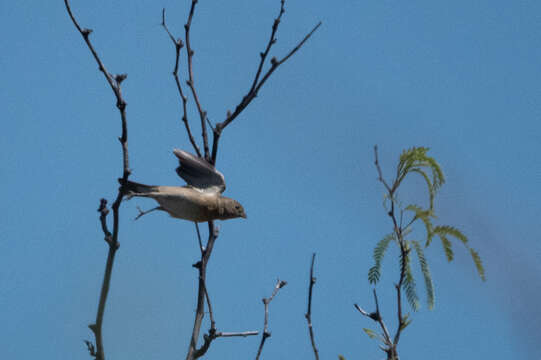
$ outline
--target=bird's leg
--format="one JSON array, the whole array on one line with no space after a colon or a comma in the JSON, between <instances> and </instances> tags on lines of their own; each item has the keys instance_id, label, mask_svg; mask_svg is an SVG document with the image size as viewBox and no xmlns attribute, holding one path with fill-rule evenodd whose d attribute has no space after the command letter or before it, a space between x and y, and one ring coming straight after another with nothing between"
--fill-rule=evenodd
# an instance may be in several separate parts
<instances>
[{"instance_id":1,"label":"bird's leg","mask_svg":"<svg viewBox=\"0 0 541 360\"><path fill-rule=\"evenodd\" d=\"M133 220L137 220L144 215L145 215L156 210L166 210L160 206L158 206L149 210L143 211L138 205L137 207L139 213L135 219Z\"/></svg>"}]
</instances>

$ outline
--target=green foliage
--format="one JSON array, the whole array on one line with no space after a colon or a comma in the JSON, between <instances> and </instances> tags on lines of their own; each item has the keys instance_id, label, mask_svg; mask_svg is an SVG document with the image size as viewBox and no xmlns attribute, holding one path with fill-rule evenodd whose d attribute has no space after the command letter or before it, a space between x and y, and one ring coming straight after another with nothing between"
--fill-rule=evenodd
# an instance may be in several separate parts
<instances>
[{"instance_id":1,"label":"green foliage","mask_svg":"<svg viewBox=\"0 0 541 360\"><path fill-rule=\"evenodd\" d=\"M427 247L430 242L433 235L433 226L431 221L431 217L433 217L433 210L429 209L430 210L423 210L419 205L410 204L403 209L406 211L411 211L415 214L411 222L412 225L416 220L420 219L424 224L427 236Z\"/></svg>"},{"instance_id":2,"label":"green foliage","mask_svg":"<svg viewBox=\"0 0 541 360\"><path fill-rule=\"evenodd\" d=\"M393 233L389 234L379 241L374 250L373 256L375 265L369 269L368 278L370 283L375 284L379 281L380 277L381 263L383 259L386 250L391 240L396 239Z\"/></svg>"},{"instance_id":3,"label":"green foliage","mask_svg":"<svg viewBox=\"0 0 541 360\"><path fill-rule=\"evenodd\" d=\"M368 328L363 328L363 330L371 339L375 339L381 341L381 342L385 342L385 341L382 336L375 332L375 331Z\"/></svg>"},{"instance_id":4,"label":"green foliage","mask_svg":"<svg viewBox=\"0 0 541 360\"><path fill-rule=\"evenodd\" d=\"M446 257L449 262L453 260L454 256L454 254L452 248L452 244L445 234L440 234L439 236L442 242L442 243Z\"/></svg>"},{"instance_id":5,"label":"green foliage","mask_svg":"<svg viewBox=\"0 0 541 360\"><path fill-rule=\"evenodd\" d=\"M417 241L406 238L415 223L419 220L423 223L426 234L426 240L424 248L428 247L434 237L439 237L443 246L444 252L448 261L452 261L454 257L451 239L455 239L461 242L469 251L481 280L485 280L485 271L479 254L469 247L468 238L457 228L446 225L434 225L432 220L436 219L434 212L434 202L437 192L445 182L445 178L442 169L435 159L427 155L429 149L424 147L413 147L401 153L396 172L396 177L392 184L385 183L387 192L384 196L384 206L389 215L393 218L393 233L386 236L378 242L374 250L374 265L369 269L368 279L371 284L376 284L380 279L382 261L391 241L394 240L400 248L406 250L400 259L401 272L404 271L402 285L408 302L414 311L420 306L416 290L416 284L411 265L411 247L415 250L425 285L428 309L433 309L435 301L435 291L427 260L425 256L423 247ZM409 204L405 207L399 202L397 194L400 186L409 173L419 174L426 184L429 197L429 203L427 208L414 204ZM411 219L403 226L401 216L405 213L412 214ZM387 206L387 201L391 202L391 206ZM401 214L398 220L396 214Z\"/></svg>"},{"instance_id":6,"label":"green foliage","mask_svg":"<svg viewBox=\"0 0 541 360\"><path fill-rule=\"evenodd\" d=\"M443 173L440 166L435 160L435 159L426 155L429 149L424 147L414 147L404 151L401 155L397 168L397 177L395 183L397 188L409 172L417 173L423 176L427 184L430 197L431 197L431 204L433 203L433 199L438 189L444 184L445 180ZM430 170L432 174L432 178L431 180L425 170Z\"/></svg>"},{"instance_id":7,"label":"green foliage","mask_svg":"<svg viewBox=\"0 0 541 360\"><path fill-rule=\"evenodd\" d=\"M372 339L378 338L378 334L374 331L370 329L366 328L363 328L363 331Z\"/></svg>"},{"instance_id":8,"label":"green foliage","mask_svg":"<svg viewBox=\"0 0 541 360\"><path fill-rule=\"evenodd\" d=\"M483 266L480 258L478 254L474 249L470 248L470 253L475 264L479 275L484 282L486 280L485 275L484 267Z\"/></svg>"},{"instance_id":9,"label":"green foliage","mask_svg":"<svg viewBox=\"0 0 541 360\"><path fill-rule=\"evenodd\" d=\"M428 308L433 309L435 302L435 294L432 279L427 261L426 260L422 246L417 241L413 240L411 242L417 254L417 255L423 276L425 284L427 300Z\"/></svg>"},{"instance_id":10,"label":"green foliage","mask_svg":"<svg viewBox=\"0 0 541 360\"><path fill-rule=\"evenodd\" d=\"M341 360L346 360L344 356L340 355L338 355L338 359Z\"/></svg>"},{"instance_id":11,"label":"green foliage","mask_svg":"<svg viewBox=\"0 0 541 360\"><path fill-rule=\"evenodd\" d=\"M433 234L441 236L442 235L447 235L452 236L456 238L461 241L464 245L468 246L468 240L466 236L459 230L451 226L444 225L442 226L438 226L434 227L433 232Z\"/></svg>"},{"instance_id":12,"label":"green foliage","mask_svg":"<svg viewBox=\"0 0 541 360\"><path fill-rule=\"evenodd\" d=\"M411 265L411 259L409 249L406 249L406 256L401 257L401 266L404 270L404 279L402 285L405 291L407 300L413 310L417 311L419 307L419 301L416 290L416 283L412 272Z\"/></svg>"},{"instance_id":13,"label":"green foliage","mask_svg":"<svg viewBox=\"0 0 541 360\"><path fill-rule=\"evenodd\" d=\"M409 314L406 315L402 317L402 321L401 330L404 330L412 321L413 320L409 318Z\"/></svg>"}]
</instances>

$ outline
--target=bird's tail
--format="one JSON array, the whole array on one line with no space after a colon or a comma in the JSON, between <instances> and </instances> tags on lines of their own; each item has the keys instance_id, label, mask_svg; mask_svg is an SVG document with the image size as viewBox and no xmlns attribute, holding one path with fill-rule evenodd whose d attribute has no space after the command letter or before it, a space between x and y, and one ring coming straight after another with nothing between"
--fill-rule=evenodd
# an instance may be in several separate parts
<instances>
[{"instance_id":1,"label":"bird's tail","mask_svg":"<svg viewBox=\"0 0 541 360\"><path fill-rule=\"evenodd\" d=\"M126 181L120 178L118 180L125 194L129 196L144 196L149 193L158 191L156 186L151 186L131 181L127 180Z\"/></svg>"}]
</instances>

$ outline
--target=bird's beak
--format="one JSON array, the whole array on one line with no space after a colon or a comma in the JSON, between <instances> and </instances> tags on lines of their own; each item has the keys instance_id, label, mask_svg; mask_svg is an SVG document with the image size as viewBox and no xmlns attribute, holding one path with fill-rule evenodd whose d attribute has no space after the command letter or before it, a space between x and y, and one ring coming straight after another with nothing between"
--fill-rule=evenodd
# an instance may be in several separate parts
<instances>
[{"instance_id":1,"label":"bird's beak","mask_svg":"<svg viewBox=\"0 0 541 360\"><path fill-rule=\"evenodd\" d=\"M241 215L242 218L247 219L247 217L246 213L242 212L244 213Z\"/></svg>"}]
</instances>

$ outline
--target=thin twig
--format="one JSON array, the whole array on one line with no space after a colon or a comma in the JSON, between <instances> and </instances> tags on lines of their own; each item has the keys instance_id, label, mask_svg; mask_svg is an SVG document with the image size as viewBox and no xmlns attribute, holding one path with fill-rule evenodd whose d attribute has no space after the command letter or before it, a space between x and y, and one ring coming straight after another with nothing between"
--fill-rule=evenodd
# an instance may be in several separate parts
<instances>
[{"instance_id":1,"label":"thin twig","mask_svg":"<svg viewBox=\"0 0 541 360\"><path fill-rule=\"evenodd\" d=\"M178 74L180 54L181 49L184 45L181 39L175 39L169 30L166 24L165 19L165 9L162 9L162 25L172 41L175 47L176 56L175 57L175 65L173 73L178 92L182 102L182 106L183 112L182 121L185 126L187 134L192 145L198 156L201 157L201 153L199 148L191 132L188 120L187 109L187 97L184 95L181 84Z\"/></svg>"},{"instance_id":2,"label":"thin twig","mask_svg":"<svg viewBox=\"0 0 541 360\"><path fill-rule=\"evenodd\" d=\"M272 335L268 330L269 306L270 303L277 294L279 290L287 284L287 282L282 280L278 279L274 289L270 297L268 298L263 298L262 301L264 305L265 309L264 323L264 327L261 340L256 357L256 360L258 360L262 352L266 339Z\"/></svg>"},{"instance_id":3,"label":"thin twig","mask_svg":"<svg viewBox=\"0 0 541 360\"><path fill-rule=\"evenodd\" d=\"M236 107L233 112L227 111L226 119L223 122L217 123L213 131L213 140L212 153L210 162L215 165L220 137L224 129L246 108L257 95L259 91L273 72L282 64L301 48L304 44L321 25L321 21L285 56L280 61L273 57L271 60L271 66L261 78L263 64L271 48L277 41L276 34L284 9L284 4L285 0L281 0L280 11L272 26L271 35L264 52L260 53L260 61L256 73L249 90Z\"/></svg>"},{"instance_id":4,"label":"thin twig","mask_svg":"<svg viewBox=\"0 0 541 360\"><path fill-rule=\"evenodd\" d=\"M204 342L200 349L197 349L194 353L194 360L204 355L208 350L213 340L222 337L242 337L253 336L258 335L258 331L234 332L217 332L214 330L210 329L208 334L204 334Z\"/></svg>"},{"instance_id":5,"label":"thin twig","mask_svg":"<svg viewBox=\"0 0 541 360\"><path fill-rule=\"evenodd\" d=\"M316 346L313 330L311 315L312 295L313 286L315 285L316 279L313 274L315 258L316 254L313 252L312 259L310 269L309 292L308 290L308 306L307 311L305 315L308 324L309 334L314 355L316 360L319 360L319 354L318 350Z\"/></svg>"},{"instance_id":6,"label":"thin twig","mask_svg":"<svg viewBox=\"0 0 541 360\"><path fill-rule=\"evenodd\" d=\"M135 218L134 220L137 220L143 216L148 214L154 211L159 210L163 210L165 209L160 206L155 207L148 210L143 210L138 206L136 206L136 207L139 212L139 213Z\"/></svg>"},{"instance_id":7,"label":"thin twig","mask_svg":"<svg viewBox=\"0 0 541 360\"><path fill-rule=\"evenodd\" d=\"M374 147L374 149L375 161L374 161L378 174L378 179L385 187L390 193L391 189L386 182L383 177L381 168L380 167L378 159L378 148L376 144Z\"/></svg>"},{"instance_id":8,"label":"thin twig","mask_svg":"<svg viewBox=\"0 0 541 360\"><path fill-rule=\"evenodd\" d=\"M405 320L402 314L401 290L406 276L406 265L408 254L408 250L404 238L404 230L402 227L402 220L398 221L395 212L395 193L401 181L400 173L396 173L396 177L391 187L384 180L378 159L377 144L374 148L375 164L378 174L378 179L384 186L387 191L387 195L391 202L391 207L387 214L392 219L394 231L400 247L400 256L401 260L399 281L395 285L397 296L397 312L398 324L392 343L390 340L390 336L388 331L384 331L385 337L389 342L388 348L385 350L387 353L388 359L398 360L397 346L400 339L400 336L405 324ZM377 306L377 297L374 288L374 294ZM379 307L376 311L379 317Z\"/></svg>"},{"instance_id":9,"label":"thin twig","mask_svg":"<svg viewBox=\"0 0 541 360\"><path fill-rule=\"evenodd\" d=\"M188 66L188 71L189 79L187 83L190 88L200 116L202 131L202 135L205 158L210 161L209 154L209 149L207 131L206 124L206 120L207 114L203 109L196 91L194 82L193 71L193 64L192 60L194 53L190 40L190 30L196 4L197 4L198 0L192 0L192 2L187 22L184 26L185 30L185 36L187 52Z\"/></svg>"},{"instance_id":10,"label":"thin twig","mask_svg":"<svg viewBox=\"0 0 541 360\"><path fill-rule=\"evenodd\" d=\"M216 335L217 339L219 337L241 337L254 336L259 334L259 331L247 331L245 332L217 332Z\"/></svg>"},{"instance_id":11,"label":"thin twig","mask_svg":"<svg viewBox=\"0 0 541 360\"><path fill-rule=\"evenodd\" d=\"M106 217L108 213L106 200L101 199L99 209L101 226L109 247L104 276L100 293L99 303L95 323L88 327L93 331L96 341L96 348L87 344L88 349L97 360L105 360L102 333L102 326L108 292L109 290L114 260L116 252L119 247L118 237L119 231L119 210L121 202L124 196L124 191L121 187L118 191L116 198L112 205L113 215L113 229L112 233L108 230L106 222ZM122 177L122 181L126 182L131 172L129 168L128 143L128 135L126 109L127 104L123 98L121 88L122 81L126 79L127 74L121 74L113 76L108 72L92 44L89 37L93 30L80 27L73 14L68 0L64 0L67 12L74 25L83 38L99 67L99 69L104 75L116 98L116 106L120 112L122 132L119 140L121 144L123 168Z\"/></svg>"},{"instance_id":12,"label":"thin twig","mask_svg":"<svg viewBox=\"0 0 541 360\"><path fill-rule=\"evenodd\" d=\"M385 344L387 348L383 350L386 351L391 348L392 348L393 344L390 334L381 316L376 290L374 289L373 291L376 308L375 312L369 313L361 308L356 304L353 305L361 314L371 319L379 324L381 328L383 333L383 337Z\"/></svg>"},{"instance_id":13,"label":"thin twig","mask_svg":"<svg viewBox=\"0 0 541 360\"><path fill-rule=\"evenodd\" d=\"M196 228L196 232L197 234L199 247L200 247L201 254L202 256L205 250L205 249L202 243L201 236L198 224L197 222L194 222Z\"/></svg>"},{"instance_id":14,"label":"thin twig","mask_svg":"<svg viewBox=\"0 0 541 360\"><path fill-rule=\"evenodd\" d=\"M207 304L209 315L210 320L211 324L210 331L215 332L216 332L216 323L214 317L210 299L206 286L206 283L203 283L205 292L205 296Z\"/></svg>"}]
</instances>

